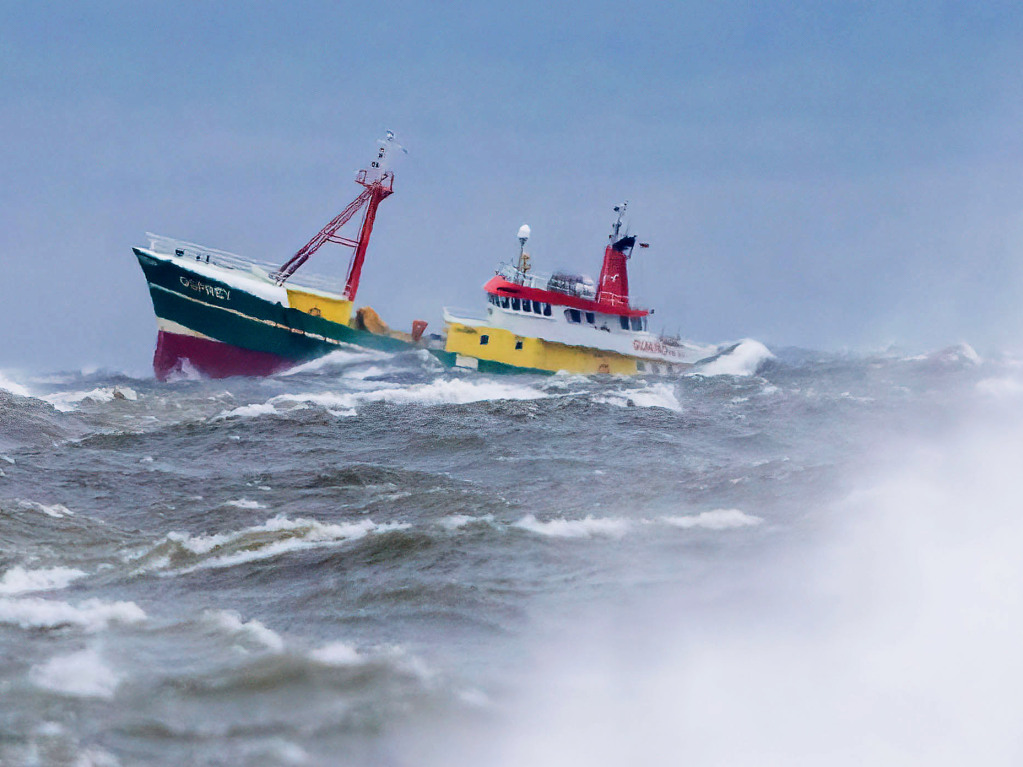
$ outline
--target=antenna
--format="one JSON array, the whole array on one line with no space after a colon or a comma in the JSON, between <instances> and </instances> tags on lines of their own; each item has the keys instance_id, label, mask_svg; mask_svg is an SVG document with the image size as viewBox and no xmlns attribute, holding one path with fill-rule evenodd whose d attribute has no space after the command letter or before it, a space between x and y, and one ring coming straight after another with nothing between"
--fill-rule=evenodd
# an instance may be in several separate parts
<instances>
[{"instance_id":1,"label":"antenna","mask_svg":"<svg viewBox=\"0 0 1023 767\"><path fill-rule=\"evenodd\" d=\"M628 199L620 205L614 206L613 210L617 214L617 218L612 228L612 233L608 238L613 240L617 238L620 232L623 217L625 215L628 204Z\"/></svg>"}]
</instances>

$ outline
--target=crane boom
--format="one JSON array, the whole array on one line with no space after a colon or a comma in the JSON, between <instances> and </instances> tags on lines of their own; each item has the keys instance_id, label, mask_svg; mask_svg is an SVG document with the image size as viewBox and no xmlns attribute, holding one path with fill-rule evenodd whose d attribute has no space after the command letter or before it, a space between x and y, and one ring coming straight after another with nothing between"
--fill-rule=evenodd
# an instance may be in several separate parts
<instances>
[{"instance_id":1,"label":"crane boom","mask_svg":"<svg viewBox=\"0 0 1023 767\"><path fill-rule=\"evenodd\" d=\"M354 300L358 288L362 269L375 220L376 210L380 202L393 193L394 173L385 169L387 151L392 143L401 148L394 140L394 134L388 131L386 140L380 142L380 149L376 159L371 165L372 171L360 170L355 181L364 187L363 191L271 276L281 286L325 243L330 242L355 248L346 279L344 294L348 300ZM354 240L339 236L337 232L364 207L366 208L358 239Z\"/></svg>"}]
</instances>

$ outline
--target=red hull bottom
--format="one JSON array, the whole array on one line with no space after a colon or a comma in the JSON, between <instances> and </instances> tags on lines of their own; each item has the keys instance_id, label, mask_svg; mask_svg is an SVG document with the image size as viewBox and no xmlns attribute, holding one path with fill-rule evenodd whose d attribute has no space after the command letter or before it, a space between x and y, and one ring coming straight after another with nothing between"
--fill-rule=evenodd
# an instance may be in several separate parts
<instances>
[{"instance_id":1,"label":"red hull bottom","mask_svg":"<svg viewBox=\"0 0 1023 767\"><path fill-rule=\"evenodd\" d=\"M157 345L153 362L155 377L161 381L166 381L176 373L185 374L191 368L210 378L224 378L234 376L266 376L294 366L296 362L272 353L253 351L212 340L163 331L159 331Z\"/></svg>"}]
</instances>

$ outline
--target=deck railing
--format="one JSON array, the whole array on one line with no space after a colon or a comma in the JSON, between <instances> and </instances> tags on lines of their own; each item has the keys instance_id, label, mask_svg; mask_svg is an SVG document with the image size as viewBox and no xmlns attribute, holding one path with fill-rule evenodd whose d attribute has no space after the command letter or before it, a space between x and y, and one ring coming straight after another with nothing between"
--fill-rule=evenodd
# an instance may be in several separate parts
<instances>
[{"instance_id":1,"label":"deck railing","mask_svg":"<svg viewBox=\"0 0 1023 767\"><path fill-rule=\"evenodd\" d=\"M269 276L279 269L280 264L251 258L193 243L147 232L150 248L154 252L178 257L188 261L195 261L212 264L221 268L237 270L274 284L274 280ZM343 287L343 279L304 271L289 278L288 284L339 294Z\"/></svg>"}]
</instances>

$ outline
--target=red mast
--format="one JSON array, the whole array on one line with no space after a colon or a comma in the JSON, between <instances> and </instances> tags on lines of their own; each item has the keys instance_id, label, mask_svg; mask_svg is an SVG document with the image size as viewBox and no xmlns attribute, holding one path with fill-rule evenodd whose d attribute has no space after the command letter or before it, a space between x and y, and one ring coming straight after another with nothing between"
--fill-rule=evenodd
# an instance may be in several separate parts
<instances>
[{"instance_id":1,"label":"red mast","mask_svg":"<svg viewBox=\"0 0 1023 767\"><path fill-rule=\"evenodd\" d=\"M355 248L348 272L344 293L347 300L354 300L360 280L362 268L375 221L376 211L381 201L393 193L394 174L386 169L386 159L389 148L393 145L405 151L396 141L392 132L388 130L385 140L381 141L377 157L371 165L371 170L360 170L355 181L364 187L363 192L321 230L272 276L279 285L283 285L326 241ZM366 209L358 239L354 240L338 235L340 228L350 221L365 205Z\"/></svg>"}]
</instances>

